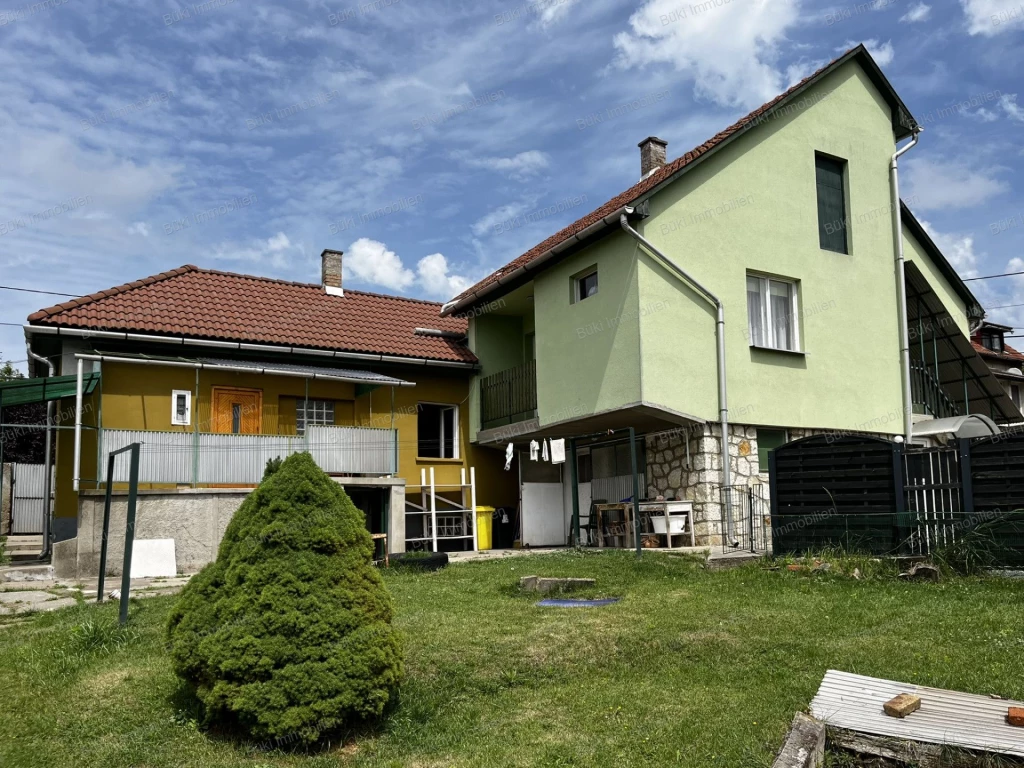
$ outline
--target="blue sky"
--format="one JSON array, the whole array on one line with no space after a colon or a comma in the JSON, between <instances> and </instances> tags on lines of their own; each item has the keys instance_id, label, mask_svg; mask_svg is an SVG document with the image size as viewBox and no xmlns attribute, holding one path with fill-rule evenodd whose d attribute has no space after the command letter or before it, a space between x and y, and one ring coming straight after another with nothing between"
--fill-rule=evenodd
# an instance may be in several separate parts
<instances>
[{"instance_id":1,"label":"blue sky","mask_svg":"<svg viewBox=\"0 0 1024 768\"><path fill-rule=\"evenodd\" d=\"M0 15L0 142L0 284L78 294L91 292L186 264L316 283L323 248L344 249L347 287L444 300L632 184L638 178L638 141L651 134L667 139L670 159L687 151L853 44L865 42L926 131L902 165L905 197L964 277L1024 269L1024 0L887 0L828 3L793 0L715 0L703 11L688 1L610 2L603 0L446 2L391 0L365 4L223 0L193 4L47 0L46 6L8 5ZM19 324L34 310L62 299L0 290L0 322ZM1024 278L972 282L986 307L1024 303ZM0 358L25 359L21 328L0 324ZM1024 327L1024 306L990 310L989 319ZM645 106L599 122L591 116L646 95ZM521 218L550 205L561 210L552 216Z\"/></svg>"}]
</instances>

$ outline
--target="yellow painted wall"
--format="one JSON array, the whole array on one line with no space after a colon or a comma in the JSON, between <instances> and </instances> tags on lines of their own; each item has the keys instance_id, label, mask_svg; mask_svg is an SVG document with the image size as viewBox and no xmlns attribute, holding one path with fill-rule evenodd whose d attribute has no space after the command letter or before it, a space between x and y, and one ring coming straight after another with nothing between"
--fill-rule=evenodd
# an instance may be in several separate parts
<instances>
[{"instance_id":1,"label":"yellow painted wall","mask_svg":"<svg viewBox=\"0 0 1024 768\"><path fill-rule=\"evenodd\" d=\"M382 387L357 396L355 384L322 380L309 381L309 399L327 399L335 401L335 425L398 429L399 475L411 486L420 483L420 469L434 466L436 484L459 484L461 468L477 467L478 505L507 506L515 505L518 495L515 473L502 471L503 455L494 450L471 446L469 438L468 371L437 372L421 369L395 372L399 378L417 383L415 387ZM102 396L102 421L104 428L193 432L198 418L199 432L212 432L211 407L214 386L261 390L263 403L262 426L263 434L295 434L295 401L305 397L305 380L293 377L204 370L199 371L198 399L196 393L196 373L195 369L104 362L102 384L92 399L98 402ZM460 459L421 458L417 454L417 405L421 402L459 405ZM74 437L72 431L61 431L57 443L57 488L56 517L76 517L77 497L72 490ZM172 390L193 391L192 426L171 425ZM83 429L81 476L89 480L97 476L95 434ZM73 398L62 402L67 424L74 424ZM96 488L95 482L82 482L85 489ZM418 489L410 489L410 496L418 495ZM392 423L392 391L394 398L394 417Z\"/></svg>"}]
</instances>

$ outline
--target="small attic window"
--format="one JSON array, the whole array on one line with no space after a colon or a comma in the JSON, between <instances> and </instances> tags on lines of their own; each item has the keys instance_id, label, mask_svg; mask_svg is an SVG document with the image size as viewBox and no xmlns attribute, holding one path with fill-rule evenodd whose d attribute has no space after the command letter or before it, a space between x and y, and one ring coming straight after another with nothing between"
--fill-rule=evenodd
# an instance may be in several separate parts
<instances>
[{"instance_id":1,"label":"small attic window","mask_svg":"<svg viewBox=\"0 0 1024 768\"><path fill-rule=\"evenodd\" d=\"M1003 336L1002 332L991 330L987 330L982 333L981 340L983 346L989 350L998 353L1004 352Z\"/></svg>"},{"instance_id":2,"label":"small attic window","mask_svg":"<svg viewBox=\"0 0 1024 768\"><path fill-rule=\"evenodd\" d=\"M577 303L597 294L598 292L598 274L597 267L594 266L572 277L573 288L572 297L572 303Z\"/></svg>"}]
</instances>

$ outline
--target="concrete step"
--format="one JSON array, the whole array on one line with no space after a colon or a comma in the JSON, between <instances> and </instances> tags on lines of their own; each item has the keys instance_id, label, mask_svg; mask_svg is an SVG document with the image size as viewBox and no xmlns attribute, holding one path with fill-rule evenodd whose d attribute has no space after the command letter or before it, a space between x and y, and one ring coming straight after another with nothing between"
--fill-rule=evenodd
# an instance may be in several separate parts
<instances>
[{"instance_id":1,"label":"concrete step","mask_svg":"<svg viewBox=\"0 0 1024 768\"><path fill-rule=\"evenodd\" d=\"M43 537L40 535L15 535L7 537L5 544L5 553L14 561L38 558L43 549Z\"/></svg>"}]
</instances>

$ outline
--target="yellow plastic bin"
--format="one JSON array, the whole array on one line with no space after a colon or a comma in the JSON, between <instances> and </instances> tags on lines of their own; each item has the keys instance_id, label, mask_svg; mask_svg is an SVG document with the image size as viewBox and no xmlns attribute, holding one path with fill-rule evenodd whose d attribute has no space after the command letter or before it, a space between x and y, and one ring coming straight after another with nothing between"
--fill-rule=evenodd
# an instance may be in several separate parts
<instances>
[{"instance_id":1,"label":"yellow plastic bin","mask_svg":"<svg viewBox=\"0 0 1024 768\"><path fill-rule=\"evenodd\" d=\"M490 506L477 506L475 509L476 514L477 536L477 541L479 550L488 550L492 549L492 525L495 508Z\"/></svg>"}]
</instances>

